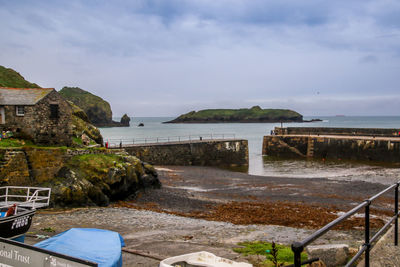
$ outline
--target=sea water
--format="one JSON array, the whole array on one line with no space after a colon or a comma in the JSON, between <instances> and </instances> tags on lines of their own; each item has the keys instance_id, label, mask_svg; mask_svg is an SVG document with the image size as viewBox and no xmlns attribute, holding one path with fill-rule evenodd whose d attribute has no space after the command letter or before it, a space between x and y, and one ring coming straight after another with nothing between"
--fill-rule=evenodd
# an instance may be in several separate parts
<instances>
[{"instance_id":1,"label":"sea water","mask_svg":"<svg viewBox=\"0 0 400 267\"><path fill-rule=\"evenodd\" d=\"M229 137L233 135L237 138L246 139L249 143L249 174L265 176L284 177L315 178L324 178L337 180L359 180L389 184L396 182L400 179L400 169L393 166L355 162L325 161L319 160L272 160L267 157L262 157L262 144L263 136L268 135L277 126L281 126L281 123L224 123L192 124L163 124L163 122L173 119L168 117L135 117L130 121L131 127L122 127L100 128L101 133L105 141L110 140L130 140L147 138L149 139L175 137L180 136L184 137L191 136L205 136L210 134ZM323 119L319 122L305 123L283 123L283 127L338 127L361 128L400 128L400 117L381 116L379 117L346 117L304 117L305 121L315 118ZM138 123L143 123L145 127L138 127Z\"/></svg>"}]
</instances>

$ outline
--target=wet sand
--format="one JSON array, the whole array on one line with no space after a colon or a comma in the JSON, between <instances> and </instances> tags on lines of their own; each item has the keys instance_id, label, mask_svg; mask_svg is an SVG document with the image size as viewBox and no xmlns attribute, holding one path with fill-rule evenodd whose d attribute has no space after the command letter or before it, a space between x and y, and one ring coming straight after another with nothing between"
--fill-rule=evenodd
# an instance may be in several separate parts
<instances>
[{"instance_id":1,"label":"wet sand","mask_svg":"<svg viewBox=\"0 0 400 267\"><path fill-rule=\"evenodd\" d=\"M128 248L151 257L124 252L124 266L158 266L158 259L203 250L213 252L220 256L238 260L245 260L231 250L241 241L252 240L273 241L286 244L301 240L326 223L335 218L342 211L346 211L363 200L379 192L388 186L376 183L338 181L323 179L283 178L256 176L214 168L194 167L158 166L159 179L164 186L160 189L142 191L136 199L115 203L109 208L89 208L64 211L48 210L38 212L30 231L32 236L38 234L53 235L73 227L93 227L118 231L124 238ZM320 239L315 243L345 243L355 248L363 243L362 219L357 217ZM391 213L391 195L384 195L373 209L373 213L376 217L371 221L373 228L382 225L383 219ZM34 243L39 241L30 236L27 243ZM45 228L50 228L54 232L47 232Z\"/></svg>"},{"instance_id":2,"label":"wet sand","mask_svg":"<svg viewBox=\"0 0 400 267\"><path fill-rule=\"evenodd\" d=\"M319 228L335 218L338 213L347 211L364 200L386 188L387 185L357 181L339 181L320 178L282 178L259 176L213 168L199 167L170 167L158 167L158 172L163 188L158 190L150 190L142 194L134 201L121 203L121 205L132 206L181 215L220 221L226 221L238 224L272 224L286 226L306 228ZM372 208L378 216L382 217L391 215L393 204L393 195L387 194L376 201ZM362 220L355 218L349 223L343 225L342 229L355 229L362 226ZM383 225L383 221L376 218L372 221L377 226Z\"/></svg>"}]
</instances>

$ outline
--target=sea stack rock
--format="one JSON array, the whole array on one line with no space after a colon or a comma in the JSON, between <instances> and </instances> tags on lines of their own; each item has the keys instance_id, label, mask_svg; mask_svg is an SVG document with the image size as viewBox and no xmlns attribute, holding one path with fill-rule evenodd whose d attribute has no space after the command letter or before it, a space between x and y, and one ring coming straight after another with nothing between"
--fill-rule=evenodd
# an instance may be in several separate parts
<instances>
[{"instance_id":1,"label":"sea stack rock","mask_svg":"<svg viewBox=\"0 0 400 267\"><path fill-rule=\"evenodd\" d=\"M126 114L124 114L121 119L120 121L121 125L121 126L128 127L130 126L130 117Z\"/></svg>"}]
</instances>

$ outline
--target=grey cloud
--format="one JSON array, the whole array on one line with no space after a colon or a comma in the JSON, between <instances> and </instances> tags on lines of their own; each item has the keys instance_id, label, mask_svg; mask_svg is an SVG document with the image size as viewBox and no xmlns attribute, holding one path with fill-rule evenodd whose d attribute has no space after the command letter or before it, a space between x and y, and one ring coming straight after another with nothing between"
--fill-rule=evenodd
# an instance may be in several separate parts
<instances>
[{"instance_id":1,"label":"grey cloud","mask_svg":"<svg viewBox=\"0 0 400 267\"><path fill-rule=\"evenodd\" d=\"M361 57L359 60L359 62L364 64L367 63L376 63L378 62L378 58L376 56L372 55L366 55L368 56Z\"/></svg>"},{"instance_id":2,"label":"grey cloud","mask_svg":"<svg viewBox=\"0 0 400 267\"><path fill-rule=\"evenodd\" d=\"M383 14L390 14L390 9L397 10L395 1L385 1L386 6L374 0L364 1L324 1L320 0L300 1L227 0L215 1L210 0L108 1L81 0L59 1L8 1L0 0L0 24L0 36L8 36L0 40L0 64L14 68L23 74L26 78L43 86L60 88L66 85L78 86L93 92L110 101L116 116L128 112L136 115L167 115L172 116L194 109L217 107L246 107L249 99L275 98L276 102L264 102L272 106L297 109L307 115L326 113L336 114L335 106L345 108L349 112L369 112L366 107L374 107L371 112L392 114L398 111L397 104L389 99L373 101L373 97L378 90L383 95L392 95L398 91L400 61L399 38L395 18L392 22L383 20ZM358 102L353 99L353 95L370 95L371 99ZM327 101L338 96L350 97L353 102L335 100ZM306 97L314 99L312 104L294 100ZM317 92L326 100L325 104L314 98ZM33 18L24 18L33 14Z\"/></svg>"}]
</instances>

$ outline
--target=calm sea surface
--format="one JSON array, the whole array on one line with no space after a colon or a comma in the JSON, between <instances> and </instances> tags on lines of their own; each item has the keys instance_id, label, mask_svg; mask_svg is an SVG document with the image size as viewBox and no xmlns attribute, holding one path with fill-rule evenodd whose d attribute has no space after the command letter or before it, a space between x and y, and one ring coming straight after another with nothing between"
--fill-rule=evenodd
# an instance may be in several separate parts
<instances>
[{"instance_id":1,"label":"calm sea surface","mask_svg":"<svg viewBox=\"0 0 400 267\"><path fill-rule=\"evenodd\" d=\"M105 141L113 139L132 139L183 136L187 136L191 135L195 136L211 134L215 135L226 134L234 134L236 138L241 138L249 140L249 174L280 177L325 178L338 180L360 180L390 184L400 180L400 168L391 167L380 165L370 165L359 163L345 162L294 160L271 160L261 155L263 136L269 134L272 129L276 126L280 126L280 123L230 123L196 124L162 124L162 122L174 119L167 117L136 117L131 120L131 127L123 127L101 128L100 129ZM292 127L298 126L305 127L342 127L365 128L400 128L400 117L349 117L318 117L324 121L320 122L308 123L284 123L283 126ZM137 127L138 123L143 123L145 127ZM316 117L306 117L303 119L311 119Z\"/></svg>"}]
</instances>

